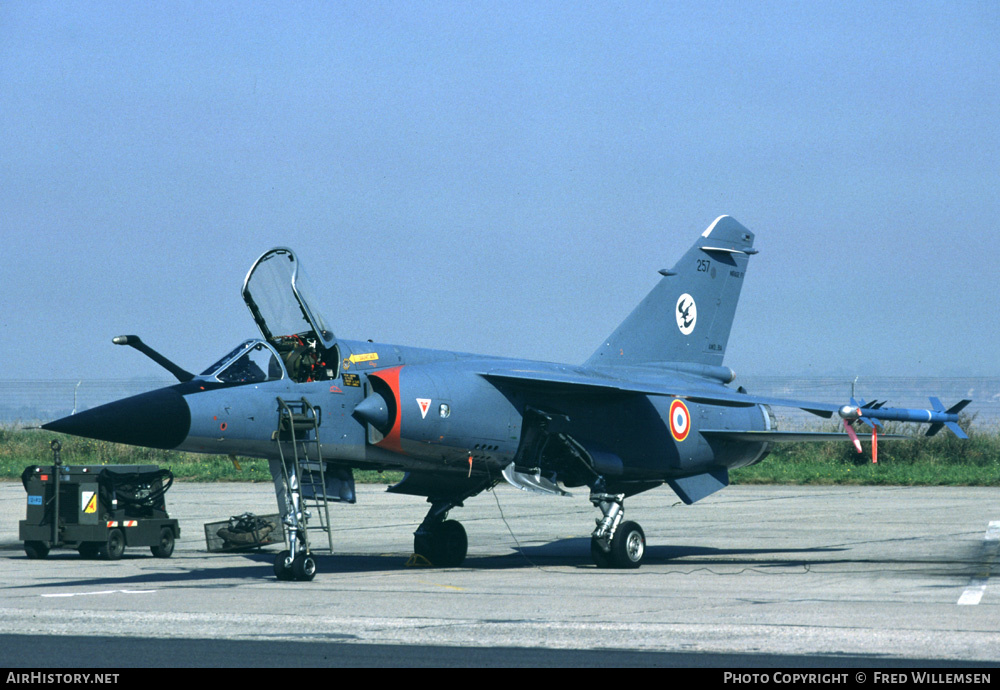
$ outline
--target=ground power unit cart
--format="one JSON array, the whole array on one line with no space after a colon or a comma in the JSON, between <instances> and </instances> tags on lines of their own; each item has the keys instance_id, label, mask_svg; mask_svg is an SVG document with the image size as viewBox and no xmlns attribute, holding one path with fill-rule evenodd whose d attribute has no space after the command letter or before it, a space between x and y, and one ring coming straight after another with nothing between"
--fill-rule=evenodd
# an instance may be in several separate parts
<instances>
[{"instance_id":1,"label":"ground power unit cart","mask_svg":"<svg viewBox=\"0 0 1000 690\"><path fill-rule=\"evenodd\" d=\"M23 541L26 555L31 559L45 558L52 548L63 547L76 548L83 557L116 560L122 557L125 547L148 546L154 556L166 558L172 555L180 530L177 520L168 517L164 497L173 480L173 474L154 465L131 466L125 465L70 466L61 464L58 441L53 441L54 462L52 466L28 466L22 475L22 482L27 493L27 516L19 524L19 538Z\"/></svg>"}]
</instances>

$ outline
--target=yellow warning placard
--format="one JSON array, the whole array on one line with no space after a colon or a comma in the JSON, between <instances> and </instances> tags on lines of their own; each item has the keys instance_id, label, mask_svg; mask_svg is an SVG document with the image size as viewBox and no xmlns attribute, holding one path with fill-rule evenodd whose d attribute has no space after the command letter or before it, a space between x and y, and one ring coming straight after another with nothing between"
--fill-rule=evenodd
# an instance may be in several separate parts
<instances>
[{"instance_id":1,"label":"yellow warning placard","mask_svg":"<svg viewBox=\"0 0 1000 690\"><path fill-rule=\"evenodd\" d=\"M96 492L88 491L83 491L81 496L82 500L81 501L85 506L84 513L89 514L96 513L97 507L97 497Z\"/></svg>"}]
</instances>

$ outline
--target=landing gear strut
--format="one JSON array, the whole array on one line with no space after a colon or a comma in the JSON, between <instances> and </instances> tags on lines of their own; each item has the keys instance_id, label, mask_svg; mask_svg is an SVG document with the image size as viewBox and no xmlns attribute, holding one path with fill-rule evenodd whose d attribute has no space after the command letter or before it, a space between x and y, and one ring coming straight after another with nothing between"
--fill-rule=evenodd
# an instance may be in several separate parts
<instances>
[{"instance_id":1,"label":"landing gear strut","mask_svg":"<svg viewBox=\"0 0 1000 690\"><path fill-rule=\"evenodd\" d=\"M279 508L283 516L283 520L288 532L288 541L290 548L279 553L275 560L273 568L278 580L289 581L293 580L310 581L315 577L317 566L309 548L306 530L310 513L304 510L301 504L301 493L294 465L290 467L280 460L271 460L271 470L274 481Z\"/></svg>"},{"instance_id":2,"label":"landing gear strut","mask_svg":"<svg viewBox=\"0 0 1000 690\"><path fill-rule=\"evenodd\" d=\"M458 521L445 519L449 511L454 505L449 502L439 502L433 504L425 519L414 534L414 553L424 557L435 567L459 567L467 556L468 539L464 528Z\"/></svg>"},{"instance_id":3,"label":"landing gear strut","mask_svg":"<svg viewBox=\"0 0 1000 690\"><path fill-rule=\"evenodd\" d=\"M622 521L624 514L624 494L612 494L600 492L591 492L590 501L603 512L603 518L597 519L597 526L591 536L591 555L594 562L599 568L609 568L632 569L640 566L644 557L646 544L644 532L637 523L630 521Z\"/></svg>"},{"instance_id":4,"label":"landing gear strut","mask_svg":"<svg viewBox=\"0 0 1000 690\"><path fill-rule=\"evenodd\" d=\"M450 510L463 505L463 501L483 491L495 486L502 479L487 473L486 477L481 477L470 482L463 481L452 485L449 490L435 496L427 496L431 506L423 521L414 533L414 554L421 556L437 567L458 567L465 561L468 548L468 539L464 528L458 521L446 519Z\"/></svg>"}]
</instances>

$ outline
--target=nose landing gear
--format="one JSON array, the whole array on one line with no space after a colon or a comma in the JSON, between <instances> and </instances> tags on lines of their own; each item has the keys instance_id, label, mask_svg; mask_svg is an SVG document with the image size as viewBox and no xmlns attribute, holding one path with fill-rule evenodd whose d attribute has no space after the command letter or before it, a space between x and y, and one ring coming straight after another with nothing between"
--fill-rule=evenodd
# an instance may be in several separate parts
<instances>
[{"instance_id":1,"label":"nose landing gear","mask_svg":"<svg viewBox=\"0 0 1000 690\"><path fill-rule=\"evenodd\" d=\"M278 580L289 581L293 580L304 581L311 581L315 576L317 569L315 560L310 553L300 552L293 558L290 551L286 550L278 554L274 564L274 573Z\"/></svg>"}]
</instances>

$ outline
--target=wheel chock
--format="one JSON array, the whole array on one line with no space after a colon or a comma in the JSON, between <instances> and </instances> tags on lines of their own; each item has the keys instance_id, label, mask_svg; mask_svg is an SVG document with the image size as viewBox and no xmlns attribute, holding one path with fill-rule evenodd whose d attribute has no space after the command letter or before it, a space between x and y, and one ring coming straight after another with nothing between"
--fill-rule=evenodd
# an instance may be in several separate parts
<instances>
[{"instance_id":1,"label":"wheel chock","mask_svg":"<svg viewBox=\"0 0 1000 690\"><path fill-rule=\"evenodd\" d=\"M410 556L404 567L435 567L425 556L415 553Z\"/></svg>"}]
</instances>

